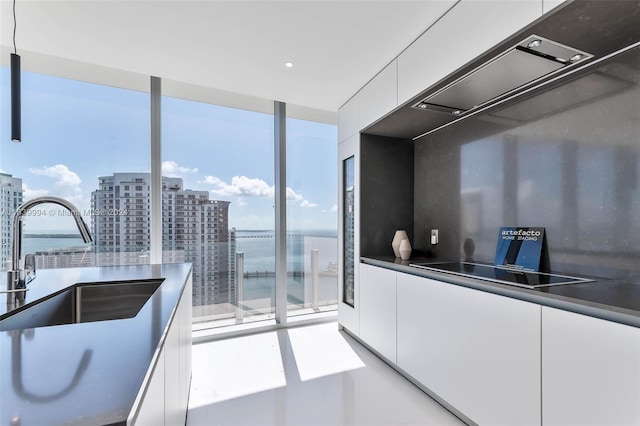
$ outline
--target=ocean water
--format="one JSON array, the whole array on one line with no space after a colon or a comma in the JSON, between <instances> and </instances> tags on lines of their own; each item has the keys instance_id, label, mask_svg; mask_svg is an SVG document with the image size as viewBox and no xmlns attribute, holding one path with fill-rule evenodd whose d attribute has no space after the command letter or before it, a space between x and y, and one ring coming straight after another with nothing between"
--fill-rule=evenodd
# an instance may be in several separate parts
<instances>
[{"instance_id":1,"label":"ocean water","mask_svg":"<svg viewBox=\"0 0 640 426\"><path fill-rule=\"evenodd\" d=\"M289 271L301 272L305 270L305 263L309 269L312 248L318 250L318 261L320 270L331 269L331 263L337 263L337 237L334 232L327 232L300 231L288 234L287 243L287 263ZM275 271L275 239L271 230L258 233L254 231L237 231L236 251L244 253L245 272L268 271ZM256 236L264 238L251 238Z\"/></svg>"},{"instance_id":2,"label":"ocean water","mask_svg":"<svg viewBox=\"0 0 640 426\"><path fill-rule=\"evenodd\" d=\"M35 253L33 252L53 249L62 249L74 247L90 247L91 243L87 244L79 237L75 238L23 238L22 249L23 247L23 253Z\"/></svg>"},{"instance_id":3,"label":"ocean water","mask_svg":"<svg viewBox=\"0 0 640 426\"><path fill-rule=\"evenodd\" d=\"M312 249L317 249L319 253L319 268L323 270L331 267L331 262L337 262L337 237L335 231L317 230L291 232L287 241L287 253L289 270L302 270L304 261L308 259ZM254 272L275 271L275 246L274 231L236 231L236 251L244 253L245 272ZM63 249L80 247L85 248L91 247L91 244L86 244L79 236L75 238L47 237L35 237L39 235L50 235L54 234L63 235L73 234L72 231L43 231L39 234L31 234L23 239L23 253L32 253L52 249Z\"/></svg>"},{"instance_id":4,"label":"ocean water","mask_svg":"<svg viewBox=\"0 0 640 426\"><path fill-rule=\"evenodd\" d=\"M311 302L311 259L313 250L317 250L319 279L318 288L318 299L320 304L335 303L337 299L337 237L335 232L300 231L288 234L287 243L287 298L290 305L302 306ZM256 276L256 272L275 271L275 241L272 230L259 233L240 230L237 234L236 251L244 253L244 271L249 274L244 280L244 305L260 310L270 310L275 306L275 276ZM250 238L257 236L266 237L268 234L269 238Z\"/></svg>"},{"instance_id":5,"label":"ocean water","mask_svg":"<svg viewBox=\"0 0 640 426\"><path fill-rule=\"evenodd\" d=\"M319 301L333 301L337 299L337 237L335 231L300 231L290 233L287 240L288 297L289 303L296 304L308 303L310 297L309 290L312 250L318 250L318 269L320 273L319 294ZM275 277L270 274L264 277L264 272L274 273L275 269L275 240L273 231L236 231L236 252L244 252L244 269L249 275L244 281L244 299L247 303L252 302L256 309L267 309L275 305ZM23 253L30 253L52 249L65 249L74 247L91 248L91 244L85 244L81 238L41 237L37 238L23 238ZM62 234L62 232L47 232L47 234ZM65 234L72 233L65 230Z\"/></svg>"}]
</instances>

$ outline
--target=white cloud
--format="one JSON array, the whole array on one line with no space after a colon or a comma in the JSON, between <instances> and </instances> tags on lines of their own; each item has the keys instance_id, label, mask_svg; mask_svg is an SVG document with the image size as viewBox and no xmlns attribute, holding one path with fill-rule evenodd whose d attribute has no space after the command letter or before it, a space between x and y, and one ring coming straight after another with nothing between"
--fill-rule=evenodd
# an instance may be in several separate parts
<instances>
[{"instance_id":1,"label":"white cloud","mask_svg":"<svg viewBox=\"0 0 640 426\"><path fill-rule=\"evenodd\" d=\"M250 197L273 198L275 193L274 187L267 184L264 180L257 178L249 178L245 176L234 176L230 185L224 184L222 190L224 193Z\"/></svg>"},{"instance_id":2,"label":"white cloud","mask_svg":"<svg viewBox=\"0 0 640 426\"><path fill-rule=\"evenodd\" d=\"M275 194L275 190L274 186L259 178L251 178L244 176L234 176L229 184L214 176L205 176L204 180L200 182L212 185L216 188L211 190L211 193L221 196L255 197L264 198L273 198ZM304 201L303 195L288 187L286 191L287 196L287 200L294 201Z\"/></svg>"},{"instance_id":3,"label":"white cloud","mask_svg":"<svg viewBox=\"0 0 640 426\"><path fill-rule=\"evenodd\" d=\"M209 184L217 186L218 185L223 182L218 178L213 176L205 176L205 179L201 181L198 182L200 183Z\"/></svg>"},{"instance_id":4,"label":"white cloud","mask_svg":"<svg viewBox=\"0 0 640 426\"><path fill-rule=\"evenodd\" d=\"M45 189L33 189L29 188L27 184L23 182L22 189L23 187L23 197L25 201L35 198L47 195L49 194L49 191Z\"/></svg>"},{"instance_id":5,"label":"white cloud","mask_svg":"<svg viewBox=\"0 0 640 426\"><path fill-rule=\"evenodd\" d=\"M215 176L207 175L201 183L212 185L216 187L210 191L211 193L222 196L258 197L273 197L274 192L273 187L268 185L264 180L256 178L250 178L243 176L233 176L231 184L227 183Z\"/></svg>"},{"instance_id":6,"label":"white cloud","mask_svg":"<svg viewBox=\"0 0 640 426\"><path fill-rule=\"evenodd\" d=\"M334 213L338 211L338 206L339 205L335 204L329 209L330 210L324 209L320 211L324 213L330 213L328 212Z\"/></svg>"},{"instance_id":7,"label":"white cloud","mask_svg":"<svg viewBox=\"0 0 640 426\"><path fill-rule=\"evenodd\" d=\"M269 198L273 199L275 195L275 187L262 179L258 178L251 178L244 176L234 176L230 184L215 176L207 175L200 183L211 185L215 187L209 191L215 196L226 197L237 197L236 206L247 206L246 198ZM302 194L287 186L286 193L286 201L298 203L300 207L304 207L313 208L318 205L309 201L304 198Z\"/></svg>"},{"instance_id":8,"label":"white cloud","mask_svg":"<svg viewBox=\"0 0 640 426\"><path fill-rule=\"evenodd\" d=\"M48 177L52 178L57 179L56 185L74 187L80 185L81 181L80 177L76 173L72 171L65 165L61 164L59 164L49 167L44 167L39 169L35 168L30 168L29 171L34 174Z\"/></svg>"},{"instance_id":9,"label":"white cloud","mask_svg":"<svg viewBox=\"0 0 640 426\"><path fill-rule=\"evenodd\" d=\"M302 194L297 193L291 188L287 187L286 192L286 196L287 200L292 201L300 201L304 200L305 201L302 195Z\"/></svg>"},{"instance_id":10,"label":"white cloud","mask_svg":"<svg viewBox=\"0 0 640 426\"><path fill-rule=\"evenodd\" d=\"M65 165L61 164L57 164L51 167L35 168L30 168L28 171L36 175L44 176L55 180L55 195L66 199L72 202L76 203L82 199L81 189L79 187L82 181L79 176Z\"/></svg>"},{"instance_id":11,"label":"white cloud","mask_svg":"<svg viewBox=\"0 0 640 426\"><path fill-rule=\"evenodd\" d=\"M169 177L180 177L186 174L194 174L198 172L198 168L191 168L180 166L177 162L169 160L171 161L162 161L162 175Z\"/></svg>"}]
</instances>

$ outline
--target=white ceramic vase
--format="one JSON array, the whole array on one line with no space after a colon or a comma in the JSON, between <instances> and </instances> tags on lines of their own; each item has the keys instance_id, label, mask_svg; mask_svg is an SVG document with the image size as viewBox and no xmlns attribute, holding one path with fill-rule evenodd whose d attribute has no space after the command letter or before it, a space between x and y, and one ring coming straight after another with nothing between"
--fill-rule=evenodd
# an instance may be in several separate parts
<instances>
[{"instance_id":1,"label":"white ceramic vase","mask_svg":"<svg viewBox=\"0 0 640 426\"><path fill-rule=\"evenodd\" d=\"M394 237L391 244L395 255L395 257L401 257L399 249L402 240L408 240L408 236L405 230L397 230L395 233Z\"/></svg>"},{"instance_id":2,"label":"white ceramic vase","mask_svg":"<svg viewBox=\"0 0 640 426\"><path fill-rule=\"evenodd\" d=\"M402 260L408 260L411 256L412 248L408 239L405 239L401 241L399 248L400 256Z\"/></svg>"}]
</instances>

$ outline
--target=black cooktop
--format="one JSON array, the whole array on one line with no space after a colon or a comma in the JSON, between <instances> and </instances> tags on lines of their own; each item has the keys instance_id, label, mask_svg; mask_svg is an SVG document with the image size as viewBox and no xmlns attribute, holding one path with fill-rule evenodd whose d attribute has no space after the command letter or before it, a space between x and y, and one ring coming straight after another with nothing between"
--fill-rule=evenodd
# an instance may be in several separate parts
<instances>
[{"instance_id":1,"label":"black cooktop","mask_svg":"<svg viewBox=\"0 0 640 426\"><path fill-rule=\"evenodd\" d=\"M542 287L591 282L595 280L562 275L525 271L504 268L491 265L465 262L444 262L428 263L411 263L410 266L479 279L533 289Z\"/></svg>"}]
</instances>

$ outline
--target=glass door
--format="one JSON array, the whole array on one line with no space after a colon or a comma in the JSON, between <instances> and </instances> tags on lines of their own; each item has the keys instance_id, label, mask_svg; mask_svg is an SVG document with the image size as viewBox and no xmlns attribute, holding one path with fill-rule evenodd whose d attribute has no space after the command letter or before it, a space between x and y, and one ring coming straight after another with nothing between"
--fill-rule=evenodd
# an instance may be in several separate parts
<instances>
[{"instance_id":1,"label":"glass door","mask_svg":"<svg viewBox=\"0 0 640 426\"><path fill-rule=\"evenodd\" d=\"M360 135L357 134L339 144L338 150L339 184L339 203L338 214L339 224L338 229L339 257L338 280L338 315L340 325L357 334L359 333L359 273L360 251L359 214L360 206L359 195L360 169L359 161Z\"/></svg>"},{"instance_id":2,"label":"glass door","mask_svg":"<svg viewBox=\"0 0 640 426\"><path fill-rule=\"evenodd\" d=\"M344 244L343 257L344 270L342 283L343 289L343 302L354 308L355 296L354 288L355 250L355 193L354 189L355 183L354 179L355 175L355 157L351 156L343 161L343 227L342 231Z\"/></svg>"}]
</instances>

